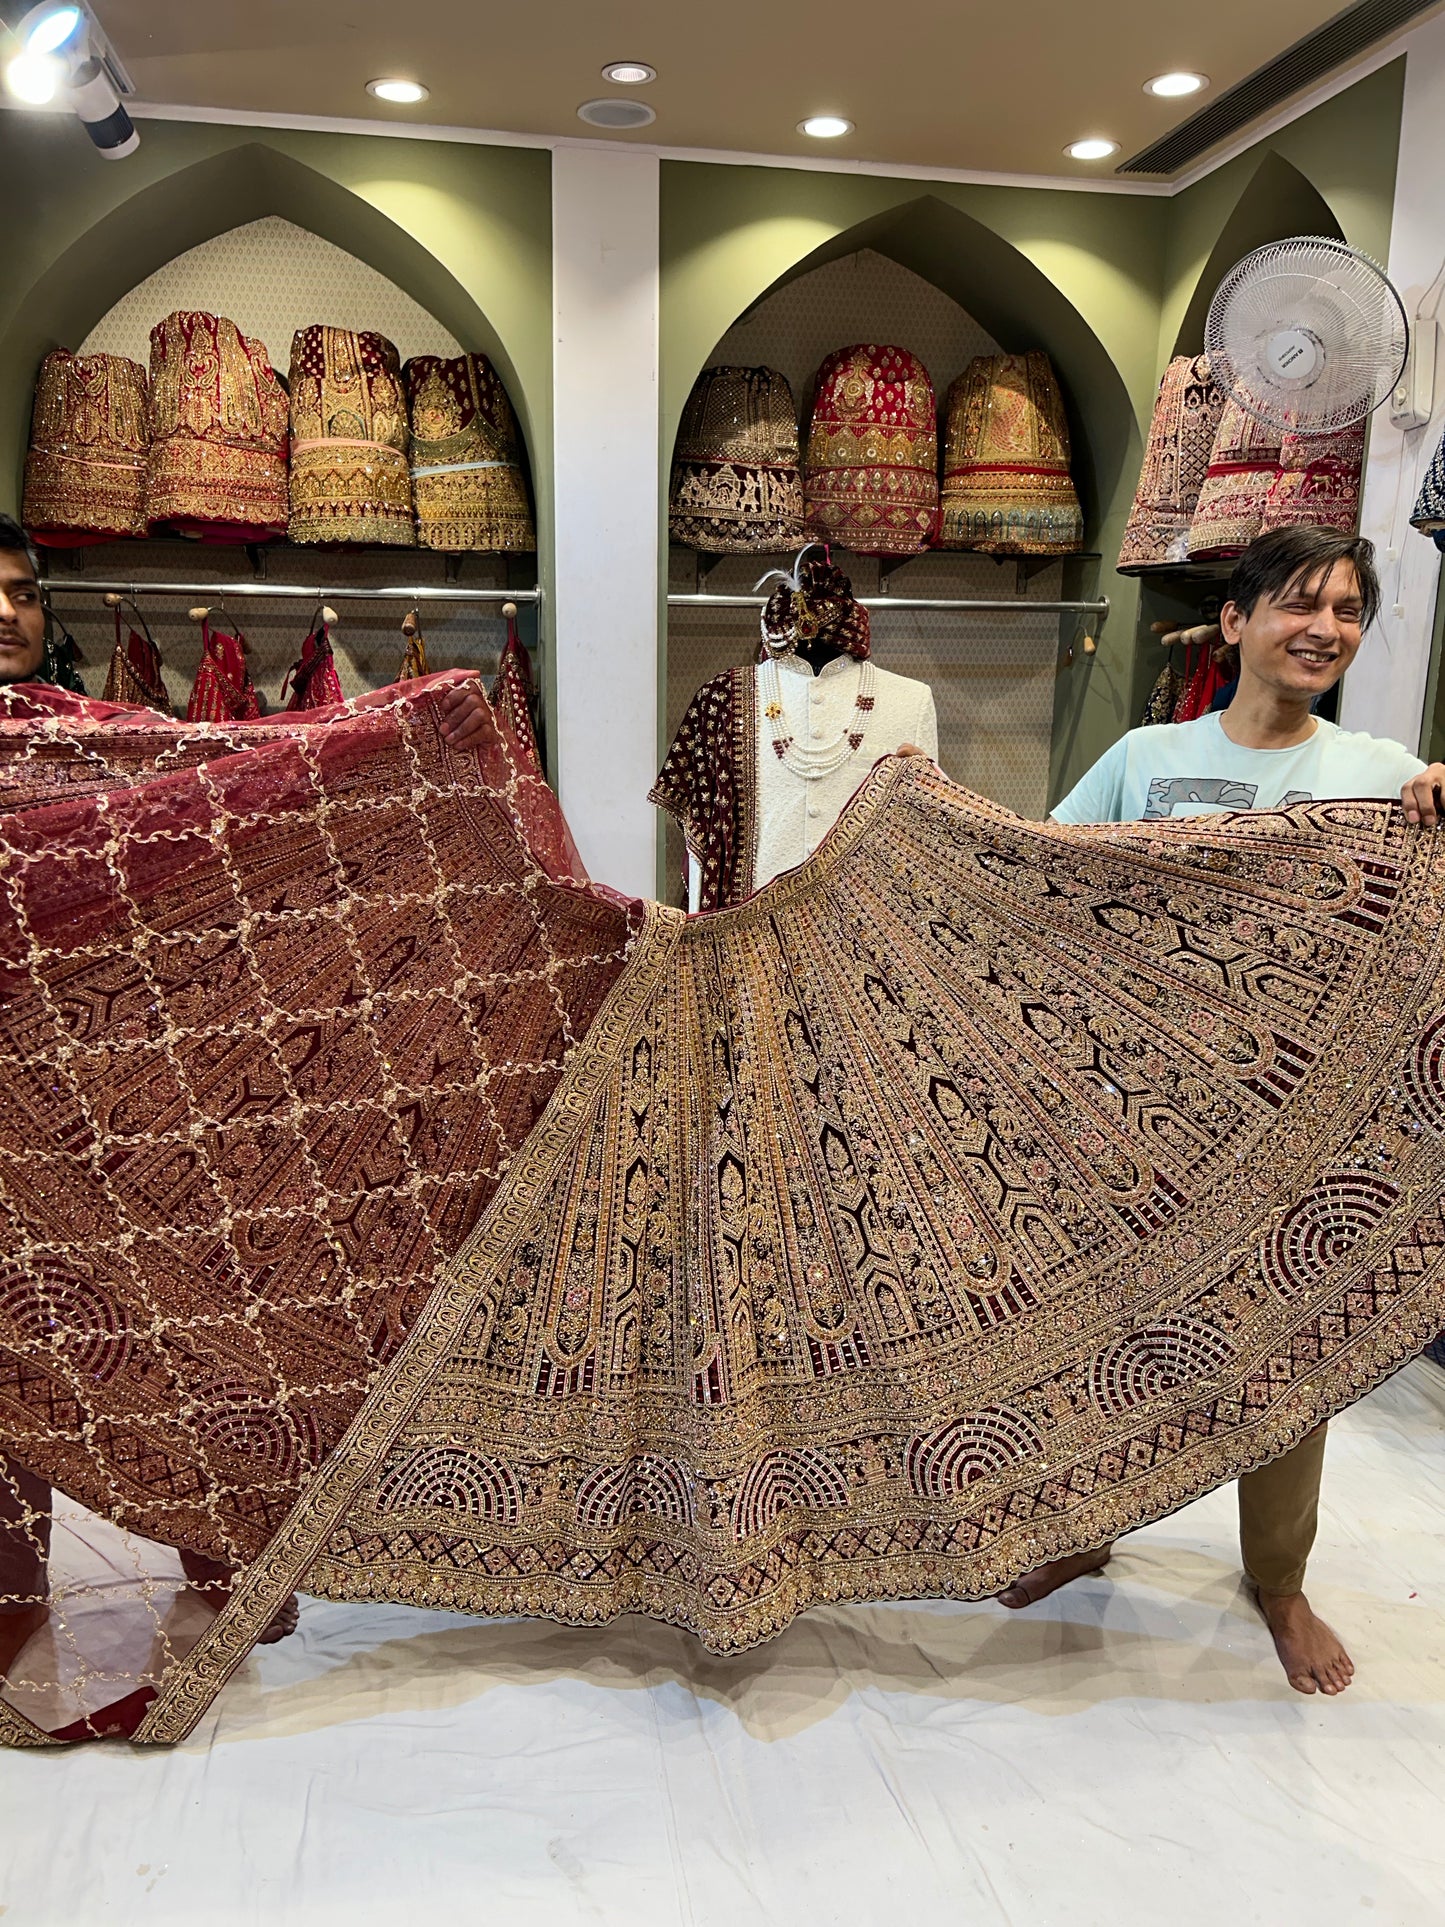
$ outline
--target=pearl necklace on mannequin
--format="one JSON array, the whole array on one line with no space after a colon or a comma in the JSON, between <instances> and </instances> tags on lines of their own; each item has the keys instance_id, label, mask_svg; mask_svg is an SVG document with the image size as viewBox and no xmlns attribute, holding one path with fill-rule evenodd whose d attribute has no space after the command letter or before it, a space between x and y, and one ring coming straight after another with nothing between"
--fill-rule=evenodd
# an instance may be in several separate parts
<instances>
[{"instance_id":1,"label":"pearl necklace on mannequin","mask_svg":"<svg viewBox=\"0 0 1445 1927\"><path fill-rule=\"evenodd\" d=\"M775 754L791 772L807 780L819 779L837 770L863 747L876 699L876 671L871 658L863 660L853 712L840 733L830 744L799 745L788 729L782 697L782 686L776 659L770 656L758 668L759 687Z\"/></svg>"}]
</instances>

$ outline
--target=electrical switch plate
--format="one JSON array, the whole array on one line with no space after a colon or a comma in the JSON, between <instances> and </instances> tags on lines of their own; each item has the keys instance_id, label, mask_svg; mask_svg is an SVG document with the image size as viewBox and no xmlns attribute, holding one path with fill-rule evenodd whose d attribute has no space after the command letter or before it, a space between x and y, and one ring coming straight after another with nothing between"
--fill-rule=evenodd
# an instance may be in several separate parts
<instances>
[{"instance_id":1,"label":"electrical switch plate","mask_svg":"<svg viewBox=\"0 0 1445 1927\"><path fill-rule=\"evenodd\" d=\"M1427 426L1434 412L1436 367L1439 333L1438 319L1417 317L1411 339L1405 367L1390 400L1390 419L1399 430L1407 431Z\"/></svg>"}]
</instances>

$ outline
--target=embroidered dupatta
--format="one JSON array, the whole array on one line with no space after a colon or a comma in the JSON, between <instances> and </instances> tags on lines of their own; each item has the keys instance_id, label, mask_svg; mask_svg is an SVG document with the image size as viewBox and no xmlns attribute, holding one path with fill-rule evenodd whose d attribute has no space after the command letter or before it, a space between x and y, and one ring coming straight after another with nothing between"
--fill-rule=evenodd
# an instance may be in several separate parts
<instances>
[{"instance_id":1,"label":"embroidered dupatta","mask_svg":"<svg viewBox=\"0 0 1445 1927\"><path fill-rule=\"evenodd\" d=\"M687 850L700 865L702 911L733 906L752 894L757 842L756 717L756 676L751 664L721 672L699 688L688 707L648 799L680 822Z\"/></svg>"}]
</instances>

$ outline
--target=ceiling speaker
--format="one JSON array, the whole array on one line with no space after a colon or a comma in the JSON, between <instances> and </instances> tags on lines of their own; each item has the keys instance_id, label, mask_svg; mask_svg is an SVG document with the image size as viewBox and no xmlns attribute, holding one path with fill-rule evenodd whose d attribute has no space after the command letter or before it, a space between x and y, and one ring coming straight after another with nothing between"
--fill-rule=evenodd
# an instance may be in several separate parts
<instances>
[{"instance_id":1,"label":"ceiling speaker","mask_svg":"<svg viewBox=\"0 0 1445 1927\"><path fill-rule=\"evenodd\" d=\"M656 118L655 110L640 100L619 98L602 98L583 103L577 110L579 119L593 126L610 130L631 130L650 125Z\"/></svg>"}]
</instances>

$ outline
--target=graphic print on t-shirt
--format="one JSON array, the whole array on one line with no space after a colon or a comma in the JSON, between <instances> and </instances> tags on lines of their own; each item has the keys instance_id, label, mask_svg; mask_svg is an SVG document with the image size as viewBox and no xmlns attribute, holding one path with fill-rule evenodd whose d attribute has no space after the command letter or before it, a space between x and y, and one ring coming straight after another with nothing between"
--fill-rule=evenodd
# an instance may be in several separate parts
<instances>
[{"instance_id":1,"label":"graphic print on t-shirt","mask_svg":"<svg viewBox=\"0 0 1445 1927\"><path fill-rule=\"evenodd\" d=\"M1183 815L1197 814L1199 806L1228 811L1254 809L1258 790L1257 784L1235 779L1215 777L1157 777L1149 783L1142 821L1172 818L1178 808ZM1284 793L1276 807L1286 808L1315 799L1310 791L1294 789Z\"/></svg>"}]
</instances>

